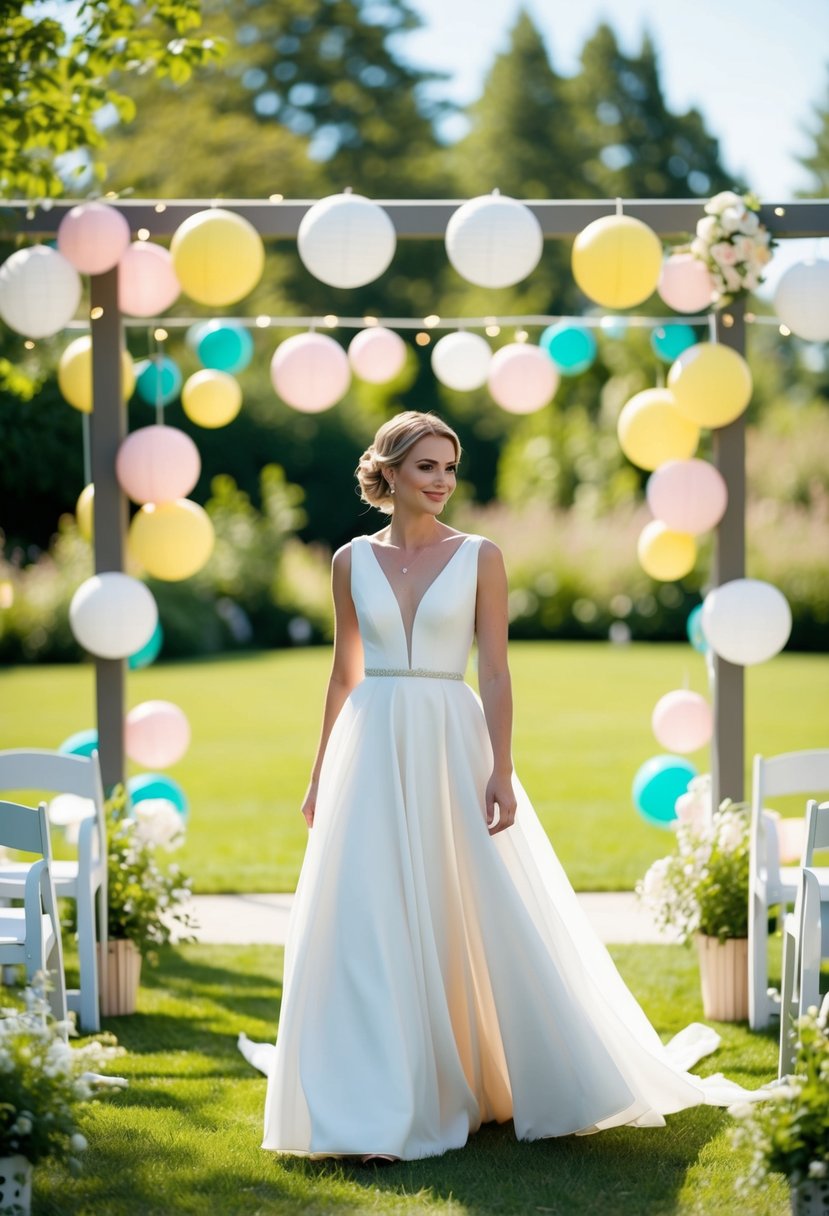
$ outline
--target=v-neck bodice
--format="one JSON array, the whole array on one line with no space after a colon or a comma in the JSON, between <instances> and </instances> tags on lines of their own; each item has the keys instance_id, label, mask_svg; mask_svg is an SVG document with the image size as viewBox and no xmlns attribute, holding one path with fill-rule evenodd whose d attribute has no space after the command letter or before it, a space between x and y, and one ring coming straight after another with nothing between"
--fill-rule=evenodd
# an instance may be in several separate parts
<instances>
[{"instance_id":1,"label":"v-neck bodice","mask_svg":"<svg viewBox=\"0 0 829 1216\"><path fill-rule=\"evenodd\" d=\"M439 671L465 672L474 631L477 578L477 560L481 536L469 535L464 538L424 592L416 608L408 637L398 599L368 537L358 537L351 543L351 590L363 643L365 668L408 669L418 668Z\"/></svg>"}]
</instances>

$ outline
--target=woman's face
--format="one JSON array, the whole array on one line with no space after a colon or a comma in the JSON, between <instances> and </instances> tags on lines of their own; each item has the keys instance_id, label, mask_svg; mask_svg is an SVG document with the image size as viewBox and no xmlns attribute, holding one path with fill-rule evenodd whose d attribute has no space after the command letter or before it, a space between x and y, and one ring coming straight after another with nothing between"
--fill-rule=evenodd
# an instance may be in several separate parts
<instances>
[{"instance_id":1,"label":"woman's face","mask_svg":"<svg viewBox=\"0 0 829 1216\"><path fill-rule=\"evenodd\" d=\"M437 516L456 487L457 462L453 443L447 437L428 435L419 440L409 451L401 464L390 472L390 479L394 486L396 507L405 507L413 511L425 512Z\"/></svg>"}]
</instances>

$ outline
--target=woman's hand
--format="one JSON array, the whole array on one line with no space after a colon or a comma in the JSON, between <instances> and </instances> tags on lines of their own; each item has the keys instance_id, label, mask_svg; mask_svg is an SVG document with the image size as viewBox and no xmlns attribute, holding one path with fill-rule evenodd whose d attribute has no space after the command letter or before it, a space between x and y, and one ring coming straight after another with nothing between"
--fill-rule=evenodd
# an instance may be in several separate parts
<instances>
[{"instance_id":1,"label":"woman's hand","mask_svg":"<svg viewBox=\"0 0 829 1216\"><path fill-rule=\"evenodd\" d=\"M308 828L312 828L314 819L318 789L318 781L312 778L307 790L302 804L301 811L306 821Z\"/></svg>"},{"instance_id":2,"label":"woman's hand","mask_svg":"<svg viewBox=\"0 0 829 1216\"><path fill-rule=\"evenodd\" d=\"M493 835L513 825L517 808L517 802L512 785L511 774L502 774L494 772L490 778L486 790L486 819L490 835ZM497 804L498 810L498 820L495 824L495 808Z\"/></svg>"}]
</instances>

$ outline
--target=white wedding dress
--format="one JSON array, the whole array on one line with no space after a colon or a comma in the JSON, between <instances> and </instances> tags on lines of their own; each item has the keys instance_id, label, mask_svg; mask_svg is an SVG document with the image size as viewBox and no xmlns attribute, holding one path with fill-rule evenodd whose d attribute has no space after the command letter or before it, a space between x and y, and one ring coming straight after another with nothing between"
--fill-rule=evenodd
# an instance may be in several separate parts
<instances>
[{"instance_id":1,"label":"white wedding dress","mask_svg":"<svg viewBox=\"0 0 829 1216\"><path fill-rule=\"evenodd\" d=\"M413 1160L461 1147L483 1121L511 1119L521 1140L590 1132L625 1124L661 1126L667 1114L702 1103L723 1104L752 1095L718 1076L702 1080L683 1071L719 1040L702 1026L702 1046L683 1032L674 1055L660 1041L587 920L522 787L514 781L519 804L515 825L491 838L485 824L484 799L493 757L480 699L463 679L473 638L479 536L465 536L422 597L407 639L399 604L368 537L351 542L351 586L364 648L366 677L351 693L337 718L325 752L316 811L293 908L285 957L284 993L276 1049L239 1038L247 1058L269 1074L263 1147L282 1153L323 1156L381 1153Z\"/></svg>"}]
</instances>

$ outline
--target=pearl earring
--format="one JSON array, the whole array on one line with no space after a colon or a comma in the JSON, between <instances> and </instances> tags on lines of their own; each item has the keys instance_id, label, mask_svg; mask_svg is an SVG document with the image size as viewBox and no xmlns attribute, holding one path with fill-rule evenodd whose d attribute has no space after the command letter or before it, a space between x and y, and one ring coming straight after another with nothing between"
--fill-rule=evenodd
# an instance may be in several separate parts
<instances>
[{"instance_id":1,"label":"pearl earring","mask_svg":"<svg viewBox=\"0 0 829 1216\"><path fill-rule=\"evenodd\" d=\"M389 491L391 495L394 495L395 491L394 485L390 483L390 486Z\"/></svg>"}]
</instances>

